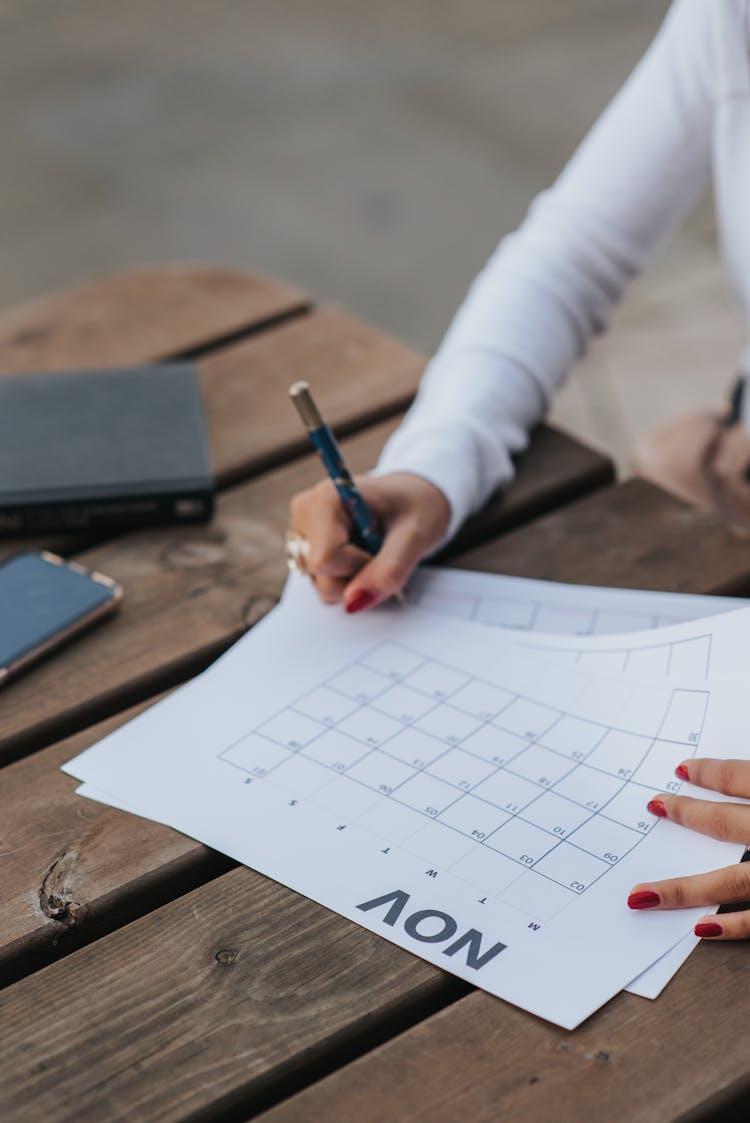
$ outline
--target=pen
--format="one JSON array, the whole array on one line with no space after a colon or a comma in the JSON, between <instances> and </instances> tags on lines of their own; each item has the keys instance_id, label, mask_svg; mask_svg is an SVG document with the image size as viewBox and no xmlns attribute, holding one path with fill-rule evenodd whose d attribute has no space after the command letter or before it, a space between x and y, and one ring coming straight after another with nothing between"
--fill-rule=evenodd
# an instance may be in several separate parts
<instances>
[{"instance_id":1,"label":"pen","mask_svg":"<svg viewBox=\"0 0 750 1123\"><path fill-rule=\"evenodd\" d=\"M352 537L354 542L373 556L381 549L383 539L367 506L346 465L331 429L324 421L305 381L299 381L290 386L289 393L313 444L317 450L325 467L352 522Z\"/></svg>"}]
</instances>

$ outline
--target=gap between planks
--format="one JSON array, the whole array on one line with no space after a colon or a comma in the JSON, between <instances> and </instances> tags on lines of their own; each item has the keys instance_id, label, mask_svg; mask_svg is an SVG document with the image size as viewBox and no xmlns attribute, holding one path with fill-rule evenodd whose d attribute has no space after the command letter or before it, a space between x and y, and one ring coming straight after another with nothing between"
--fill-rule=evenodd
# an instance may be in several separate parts
<instances>
[{"instance_id":1,"label":"gap between planks","mask_svg":"<svg viewBox=\"0 0 750 1123\"><path fill-rule=\"evenodd\" d=\"M469 984L455 976L445 975L431 992L417 996L397 1012L384 1016L381 1021L346 1040L336 1043L328 1050L279 1072L265 1084L254 1087L251 1094L237 1097L235 1101L224 1107L218 1102L185 1117L183 1123L246 1123L277 1106L374 1050L393 1041L422 1022L446 1010L476 990Z\"/></svg>"},{"instance_id":2,"label":"gap between planks","mask_svg":"<svg viewBox=\"0 0 750 1123\"><path fill-rule=\"evenodd\" d=\"M316 305L310 301L301 301L298 305L271 315L265 318L209 339L204 343L183 349L178 349L164 357L157 360L158 365L180 362L197 362L231 346L245 341L261 333L279 328L291 321L312 313L315 309Z\"/></svg>"}]
</instances>

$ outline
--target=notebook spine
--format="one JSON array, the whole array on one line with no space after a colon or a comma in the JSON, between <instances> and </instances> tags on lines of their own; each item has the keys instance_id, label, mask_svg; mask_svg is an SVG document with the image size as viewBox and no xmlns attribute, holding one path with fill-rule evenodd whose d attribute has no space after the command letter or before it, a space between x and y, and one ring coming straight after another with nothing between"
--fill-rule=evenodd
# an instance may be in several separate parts
<instances>
[{"instance_id":1,"label":"notebook spine","mask_svg":"<svg viewBox=\"0 0 750 1123\"><path fill-rule=\"evenodd\" d=\"M214 498L211 492L196 492L174 495L134 496L36 505L0 506L0 535L14 536L51 532L127 528L147 526L200 523L210 520L214 509Z\"/></svg>"}]
</instances>

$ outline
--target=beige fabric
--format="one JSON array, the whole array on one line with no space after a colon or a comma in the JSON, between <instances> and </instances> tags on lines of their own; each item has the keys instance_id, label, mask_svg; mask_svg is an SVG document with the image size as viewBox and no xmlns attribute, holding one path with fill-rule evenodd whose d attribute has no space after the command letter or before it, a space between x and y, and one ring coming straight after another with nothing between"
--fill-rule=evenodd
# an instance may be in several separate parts
<instances>
[{"instance_id":1,"label":"beige fabric","mask_svg":"<svg viewBox=\"0 0 750 1123\"><path fill-rule=\"evenodd\" d=\"M704 509L715 509L715 503L707 472L707 460L719 434L721 423L718 413L706 412L676 419L650 434L636 449L634 455L634 468L637 474L688 503Z\"/></svg>"},{"instance_id":2,"label":"beige fabric","mask_svg":"<svg viewBox=\"0 0 750 1123\"><path fill-rule=\"evenodd\" d=\"M740 533L750 534L750 482L747 477L750 469L750 438L743 424L726 425L718 413L706 411L701 413L679 418L656 431L637 448L634 458L634 468L639 475L686 502L703 509L715 512Z\"/></svg>"}]
</instances>

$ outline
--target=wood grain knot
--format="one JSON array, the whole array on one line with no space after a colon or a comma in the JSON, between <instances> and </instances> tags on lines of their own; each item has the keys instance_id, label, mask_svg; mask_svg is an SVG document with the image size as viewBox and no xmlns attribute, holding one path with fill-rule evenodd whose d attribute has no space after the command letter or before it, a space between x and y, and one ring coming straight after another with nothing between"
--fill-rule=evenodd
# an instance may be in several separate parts
<instances>
[{"instance_id":1,"label":"wood grain knot","mask_svg":"<svg viewBox=\"0 0 750 1123\"><path fill-rule=\"evenodd\" d=\"M229 966L234 965L237 961L240 953L235 949L220 949L215 955L215 961L222 966Z\"/></svg>"},{"instance_id":2,"label":"wood grain knot","mask_svg":"<svg viewBox=\"0 0 750 1123\"><path fill-rule=\"evenodd\" d=\"M697 530L715 530L724 529L721 521L714 512L688 506L680 509L676 512L676 523L682 528ZM747 532L740 531L739 537L747 537ZM731 526L727 528L731 533L733 529Z\"/></svg>"},{"instance_id":3,"label":"wood grain knot","mask_svg":"<svg viewBox=\"0 0 750 1123\"><path fill-rule=\"evenodd\" d=\"M28 328L21 331L12 336L9 342L11 346L24 346L28 344L35 344L45 340L53 334L54 328L50 325L41 325L32 328Z\"/></svg>"},{"instance_id":4,"label":"wood grain knot","mask_svg":"<svg viewBox=\"0 0 750 1123\"><path fill-rule=\"evenodd\" d=\"M167 567L178 569L196 569L216 566L226 561L226 552L224 541L213 541L189 540L168 548L162 556L162 560Z\"/></svg>"},{"instance_id":5,"label":"wood grain knot","mask_svg":"<svg viewBox=\"0 0 750 1123\"><path fill-rule=\"evenodd\" d=\"M50 865L43 876L39 891L39 902L42 913L47 917L65 928L73 927L80 920L82 905L74 897L70 882L74 875L79 856L76 850L62 852Z\"/></svg>"}]
</instances>

